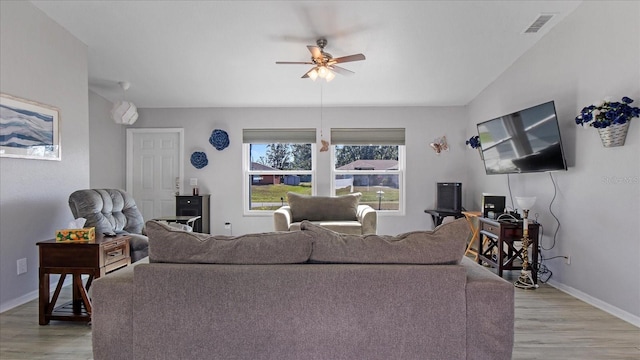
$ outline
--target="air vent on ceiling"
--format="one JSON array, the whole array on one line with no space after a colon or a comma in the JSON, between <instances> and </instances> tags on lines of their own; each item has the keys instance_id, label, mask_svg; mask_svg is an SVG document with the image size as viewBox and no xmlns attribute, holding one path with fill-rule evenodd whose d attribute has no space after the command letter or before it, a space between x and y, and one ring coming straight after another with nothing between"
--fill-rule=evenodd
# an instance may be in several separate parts
<instances>
[{"instance_id":1,"label":"air vent on ceiling","mask_svg":"<svg viewBox=\"0 0 640 360\"><path fill-rule=\"evenodd\" d=\"M555 14L540 14L536 19L523 33L537 33L547 22L551 20Z\"/></svg>"}]
</instances>

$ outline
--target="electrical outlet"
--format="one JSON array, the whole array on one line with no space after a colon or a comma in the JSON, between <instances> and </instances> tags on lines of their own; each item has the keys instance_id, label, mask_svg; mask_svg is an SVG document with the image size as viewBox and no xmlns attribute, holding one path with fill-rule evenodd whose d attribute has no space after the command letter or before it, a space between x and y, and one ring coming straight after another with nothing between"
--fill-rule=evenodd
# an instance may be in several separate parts
<instances>
[{"instance_id":1,"label":"electrical outlet","mask_svg":"<svg viewBox=\"0 0 640 360\"><path fill-rule=\"evenodd\" d=\"M571 263L571 256L566 256L565 258L567 266L568 265L572 264Z\"/></svg>"},{"instance_id":2,"label":"electrical outlet","mask_svg":"<svg viewBox=\"0 0 640 360\"><path fill-rule=\"evenodd\" d=\"M198 184L198 179L196 178L190 178L190 185L193 186L197 186Z\"/></svg>"},{"instance_id":3,"label":"electrical outlet","mask_svg":"<svg viewBox=\"0 0 640 360\"><path fill-rule=\"evenodd\" d=\"M225 229L230 230L231 228L231 223L229 222L225 222L224 227L225 225Z\"/></svg>"},{"instance_id":4,"label":"electrical outlet","mask_svg":"<svg viewBox=\"0 0 640 360\"><path fill-rule=\"evenodd\" d=\"M20 275L27 272L27 260L26 258L22 258L17 260L17 275Z\"/></svg>"}]
</instances>

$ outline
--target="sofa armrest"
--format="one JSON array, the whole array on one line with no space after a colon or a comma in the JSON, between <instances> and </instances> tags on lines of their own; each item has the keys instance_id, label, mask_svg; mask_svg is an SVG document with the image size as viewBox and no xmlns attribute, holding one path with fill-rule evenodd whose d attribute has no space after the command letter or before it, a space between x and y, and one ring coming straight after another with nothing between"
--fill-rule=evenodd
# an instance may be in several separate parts
<instances>
[{"instance_id":1,"label":"sofa armrest","mask_svg":"<svg viewBox=\"0 0 640 360\"><path fill-rule=\"evenodd\" d=\"M92 342L94 359L131 359L133 352L133 326L134 270L138 264L148 263L148 257L137 263L115 271L95 280L91 286L92 308Z\"/></svg>"},{"instance_id":2,"label":"sofa armrest","mask_svg":"<svg viewBox=\"0 0 640 360\"><path fill-rule=\"evenodd\" d=\"M511 359L512 355L514 340L514 287L512 283L508 282L464 256L462 264L467 270L466 299L467 307L467 359Z\"/></svg>"},{"instance_id":3,"label":"sofa armrest","mask_svg":"<svg viewBox=\"0 0 640 360\"><path fill-rule=\"evenodd\" d=\"M357 212L357 220L361 223L362 227L362 234L377 234L377 213L371 206L367 205L358 205Z\"/></svg>"},{"instance_id":4,"label":"sofa armrest","mask_svg":"<svg viewBox=\"0 0 640 360\"><path fill-rule=\"evenodd\" d=\"M274 226L274 231L289 231L290 226L292 221L292 215L291 210L289 206L283 206L273 212Z\"/></svg>"}]
</instances>

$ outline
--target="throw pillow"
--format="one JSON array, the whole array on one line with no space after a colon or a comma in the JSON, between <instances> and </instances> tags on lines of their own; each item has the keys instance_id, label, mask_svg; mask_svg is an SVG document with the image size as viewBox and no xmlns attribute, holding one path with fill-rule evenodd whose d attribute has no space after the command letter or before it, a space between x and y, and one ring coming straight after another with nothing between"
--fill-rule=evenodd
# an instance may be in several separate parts
<instances>
[{"instance_id":1,"label":"throw pillow","mask_svg":"<svg viewBox=\"0 0 640 360\"><path fill-rule=\"evenodd\" d=\"M286 194L290 208L293 222L299 222L304 220L315 221L322 221L357 220L357 210L359 202L362 193L355 193L336 197L314 196L304 195L290 192Z\"/></svg>"},{"instance_id":2,"label":"throw pillow","mask_svg":"<svg viewBox=\"0 0 640 360\"><path fill-rule=\"evenodd\" d=\"M465 219L459 219L452 222L439 226L434 231L417 231L401 234L397 236L379 235L353 235L341 234L306 221L302 221L301 228L303 232L309 232L313 234L313 248L310 258L310 262L328 263L356 263L379 264L459 264L465 252L466 244L470 231Z\"/></svg>"},{"instance_id":3,"label":"throw pillow","mask_svg":"<svg viewBox=\"0 0 640 360\"><path fill-rule=\"evenodd\" d=\"M310 255L312 246L310 234L301 231L287 232L278 232L242 235L237 237L205 234L184 231L156 221L147 221L146 226L149 242L149 261L167 263L200 263L223 264L280 264L303 263L307 261Z\"/></svg>"}]
</instances>

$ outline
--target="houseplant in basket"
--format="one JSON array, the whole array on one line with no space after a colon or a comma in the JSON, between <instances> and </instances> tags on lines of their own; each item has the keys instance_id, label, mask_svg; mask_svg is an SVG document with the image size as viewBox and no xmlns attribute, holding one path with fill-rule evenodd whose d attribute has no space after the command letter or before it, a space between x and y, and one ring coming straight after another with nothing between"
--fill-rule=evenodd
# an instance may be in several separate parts
<instances>
[{"instance_id":1,"label":"houseplant in basket","mask_svg":"<svg viewBox=\"0 0 640 360\"><path fill-rule=\"evenodd\" d=\"M601 103L584 107L580 113L575 119L576 123L583 126L586 124L597 129L604 147L609 147L620 146L624 145L630 121L632 118L640 116L640 108L630 106L633 100L625 96L619 102L615 102L608 99L603 100Z\"/></svg>"}]
</instances>

